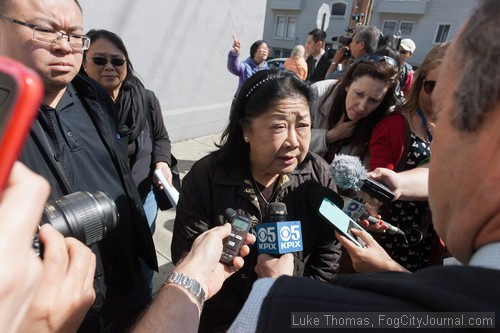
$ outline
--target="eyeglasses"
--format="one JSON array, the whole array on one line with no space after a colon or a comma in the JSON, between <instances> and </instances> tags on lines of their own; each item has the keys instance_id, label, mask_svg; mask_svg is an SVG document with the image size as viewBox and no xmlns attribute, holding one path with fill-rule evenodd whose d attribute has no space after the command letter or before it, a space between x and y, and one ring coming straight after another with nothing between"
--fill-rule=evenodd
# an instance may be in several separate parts
<instances>
[{"instance_id":1,"label":"eyeglasses","mask_svg":"<svg viewBox=\"0 0 500 333\"><path fill-rule=\"evenodd\" d=\"M400 49L399 52L401 54L405 55L409 53L409 51L404 50Z\"/></svg>"},{"instance_id":2,"label":"eyeglasses","mask_svg":"<svg viewBox=\"0 0 500 333\"><path fill-rule=\"evenodd\" d=\"M427 80L424 78L423 88L425 92L429 95L431 95L435 87L436 83L436 81L432 80Z\"/></svg>"},{"instance_id":3,"label":"eyeglasses","mask_svg":"<svg viewBox=\"0 0 500 333\"><path fill-rule=\"evenodd\" d=\"M64 37L73 50L87 50L90 45L90 40L87 36L75 34L66 33L56 30L49 28L47 28L17 20L6 16L0 15L0 19L5 19L19 25L25 26L33 30L33 34L32 39L43 44L54 46L58 44Z\"/></svg>"},{"instance_id":4,"label":"eyeglasses","mask_svg":"<svg viewBox=\"0 0 500 333\"><path fill-rule=\"evenodd\" d=\"M400 68L396 61L392 58L387 56L383 56L378 54L371 54L362 58L361 62L366 63L376 63L385 62L391 66L396 68Z\"/></svg>"},{"instance_id":5,"label":"eyeglasses","mask_svg":"<svg viewBox=\"0 0 500 333\"><path fill-rule=\"evenodd\" d=\"M99 66L103 66L107 64L108 63L108 59L104 57L103 57L95 56L97 57L93 57L92 60L94 63L95 64ZM113 58L109 61L113 66L118 67L123 66L126 61L125 59L117 58Z\"/></svg>"}]
</instances>

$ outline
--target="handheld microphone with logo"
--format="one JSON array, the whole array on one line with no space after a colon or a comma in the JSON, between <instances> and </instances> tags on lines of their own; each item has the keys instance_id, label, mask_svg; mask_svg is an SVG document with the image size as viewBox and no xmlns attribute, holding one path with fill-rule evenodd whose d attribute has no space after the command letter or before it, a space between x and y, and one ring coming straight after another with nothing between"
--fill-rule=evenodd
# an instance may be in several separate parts
<instances>
[{"instance_id":1,"label":"handheld microphone with logo","mask_svg":"<svg viewBox=\"0 0 500 333\"><path fill-rule=\"evenodd\" d=\"M287 208L285 204L281 202L271 202L268 206L262 223L256 226L258 253L264 253L274 255L280 255L286 253L302 251L303 249L301 226L300 221L287 221Z\"/></svg>"},{"instance_id":2,"label":"handheld microphone with logo","mask_svg":"<svg viewBox=\"0 0 500 333\"><path fill-rule=\"evenodd\" d=\"M389 223L382 220L376 218L370 215L366 212L367 206L357 200L342 196L340 196L343 200L343 204L342 211L344 212L354 220L357 221L358 219L363 220L367 220L371 224L375 224L381 221L385 227L385 231L389 233L394 235L398 235L403 237L408 244L405 233L397 227ZM336 195L334 196L339 196L338 194L332 191L328 192L325 191L326 195L330 197Z\"/></svg>"},{"instance_id":3,"label":"handheld microphone with logo","mask_svg":"<svg viewBox=\"0 0 500 333\"><path fill-rule=\"evenodd\" d=\"M360 190L377 199L384 203L389 204L394 198L394 193L384 185L369 178L367 178L367 171L362 164L358 157L340 154L337 154L331 164L331 172L332 176L339 188L346 189Z\"/></svg>"}]
</instances>

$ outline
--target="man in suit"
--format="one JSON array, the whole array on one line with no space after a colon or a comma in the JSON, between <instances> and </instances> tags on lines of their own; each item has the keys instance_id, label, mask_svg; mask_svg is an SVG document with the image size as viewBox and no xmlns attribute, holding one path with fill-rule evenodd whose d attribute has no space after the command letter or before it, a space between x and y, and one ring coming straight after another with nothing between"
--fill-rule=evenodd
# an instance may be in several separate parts
<instances>
[{"instance_id":1,"label":"man in suit","mask_svg":"<svg viewBox=\"0 0 500 333\"><path fill-rule=\"evenodd\" d=\"M339 276L334 286L304 278L281 277L277 279L260 279L254 285L249 299L233 325L238 331L279 332L306 326L293 326L292 313L307 312L313 316L310 322L314 322L314 312L325 312L347 318L346 312L362 314L372 312L380 313L382 322L368 319L368 324L383 325L393 312L432 312L431 317L439 312L484 312L473 315L491 318L488 327L494 327L494 318L500 316L500 287L497 282L500 278L500 195L498 191L500 176L500 93L500 69L497 65L500 42L486 37L499 35L500 2L496 0L484 0L453 41L445 57L432 98L438 109L429 174L429 200L436 229L452 255L462 264L426 268L412 274L400 272L385 272ZM374 241L368 233L357 233L369 243ZM472 331L479 329L466 320L467 328ZM325 325L325 316L315 315L321 323ZM369 246L359 250L369 254ZM253 328L246 329L245 324L254 324ZM296 323L302 322L296 314ZM252 308L256 316L249 315Z\"/></svg>"},{"instance_id":2,"label":"man in suit","mask_svg":"<svg viewBox=\"0 0 500 333\"><path fill-rule=\"evenodd\" d=\"M308 74L307 81L313 83L325 79L325 75L330 65L327 52L325 52L324 45L326 33L320 29L317 28L308 33L308 35L305 47L306 48L306 52L309 56L306 60L308 67Z\"/></svg>"}]
</instances>

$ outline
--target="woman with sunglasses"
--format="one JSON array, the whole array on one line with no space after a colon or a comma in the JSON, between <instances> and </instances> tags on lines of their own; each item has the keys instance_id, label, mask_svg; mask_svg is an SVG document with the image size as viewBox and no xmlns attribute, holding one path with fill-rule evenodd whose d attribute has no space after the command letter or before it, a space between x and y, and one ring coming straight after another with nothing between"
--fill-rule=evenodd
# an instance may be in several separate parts
<instances>
[{"instance_id":1,"label":"woman with sunglasses","mask_svg":"<svg viewBox=\"0 0 500 333\"><path fill-rule=\"evenodd\" d=\"M112 32L105 30L96 30L92 29L86 34L91 40L89 49L85 52L81 72L100 83L111 95L118 113L118 131L122 137L128 137L128 152L130 168L140 194L151 230L154 231L158 207L153 190L153 185L159 186L152 176L155 169L161 169L168 182L172 185L172 175L171 168L173 158L171 154L171 143L163 119L159 102L153 92L146 89L135 73L126 48L121 38ZM148 271L148 279L152 278L152 271Z\"/></svg>"},{"instance_id":2,"label":"woman with sunglasses","mask_svg":"<svg viewBox=\"0 0 500 333\"><path fill-rule=\"evenodd\" d=\"M389 57L377 54L368 55L353 63L346 75L341 81L333 80L320 81L312 85L317 97L317 102L312 112L312 134L310 150L324 157L326 161L330 163L336 154L341 153L359 157L368 168L369 163L368 144L371 133L376 124L388 114L395 101L395 91L397 87L399 67L395 60Z\"/></svg>"},{"instance_id":3,"label":"woman with sunglasses","mask_svg":"<svg viewBox=\"0 0 500 333\"><path fill-rule=\"evenodd\" d=\"M432 139L432 129L434 122L434 110L431 98L440 66L448 44L439 44L432 48L415 74L413 84L403 104L394 112L381 121L374 129L369 145L370 161L370 171L382 166L398 172L413 169L427 161L431 155L430 146ZM430 211L427 201L395 201L390 206L382 208L382 218L406 232L409 245L400 238L385 234L380 237L380 242L392 258L411 272L442 261L443 249L433 228Z\"/></svg>"}]
</instances>

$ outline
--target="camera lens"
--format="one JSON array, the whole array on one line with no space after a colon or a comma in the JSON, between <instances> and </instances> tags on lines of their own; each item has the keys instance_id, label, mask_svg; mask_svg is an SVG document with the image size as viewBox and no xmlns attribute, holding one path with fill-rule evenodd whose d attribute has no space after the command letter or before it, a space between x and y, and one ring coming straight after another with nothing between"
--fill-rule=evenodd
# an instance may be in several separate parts
<instances>
[{"instance_id":1,"label":"camera lens","mask_svg":"<svg viewBox=\"0 0 500 333\"><path fill-rule=\"evenodd\" d=\"M65 237L74 237L87 245L91 245L96 243L104 238L108 232L115 228L118 222L118 212L115 203L106 193L98 191L91 193L82 191L69 194L56 200L47 202L40 225L49 223Z\"/></svg>"}]
</instances>

